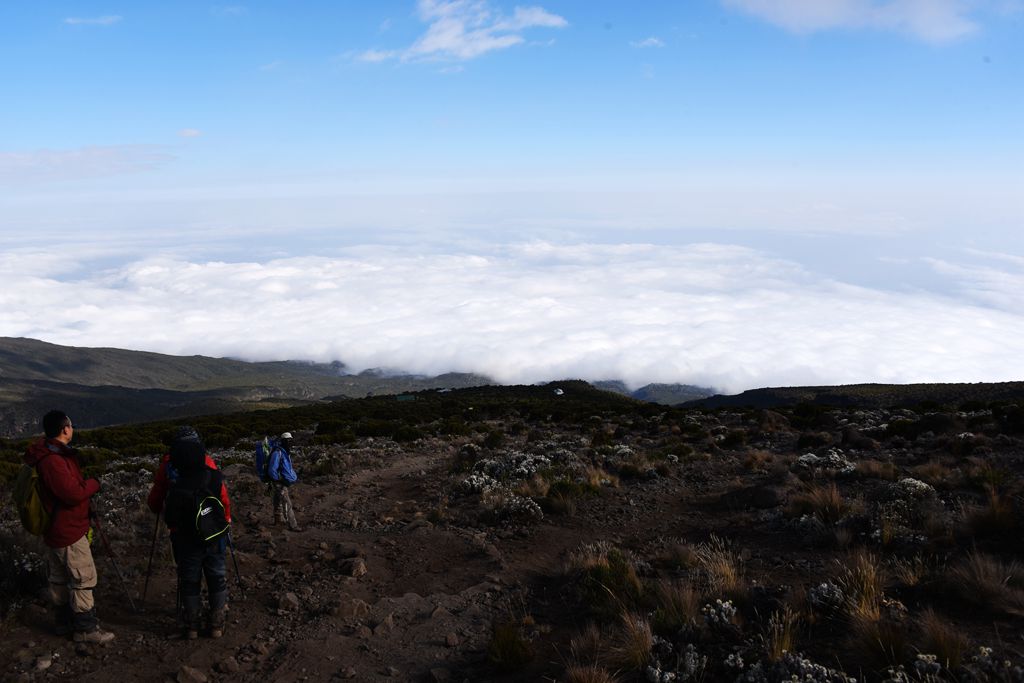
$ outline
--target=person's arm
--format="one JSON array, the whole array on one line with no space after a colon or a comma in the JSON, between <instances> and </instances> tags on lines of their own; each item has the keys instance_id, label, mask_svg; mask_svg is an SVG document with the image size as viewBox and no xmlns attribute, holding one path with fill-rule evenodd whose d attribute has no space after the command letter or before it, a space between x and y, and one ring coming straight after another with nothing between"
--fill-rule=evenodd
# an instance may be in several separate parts
<instances>
[{"instance_id":1,"label":"person's arm","mask_svg":"<svg viewBox=\"0 0 1024 683\"><path fill-rule=\"evenodd\" d=\"M291 463L290 456L287 455L281 459L280 470L280 478L287 484L291 484L297 481L297 475Z\"/></svg>"},{"instance_id":2,"label":"person's arm","mask_svg":"<svg viewBox=\"0 0 1024 683\"><path fill-rule=\"evenodd\" d=\"M222 478L221 488L219 496L220 500L224 507L225 518L228 523L231 523L231 516L230 501L226 484Z\"/></svg>"},{"instance_id":3,"label":"person's arm","mask_svg":"<svg viewBox=\"0 0 1024 683\"><path fill-rule=\"evenodd\" d=\"M56 455L45 458L38 463L37 468L47 490L51 493L58 504L68 507L72 507L88 499L100 490L100 485L97 479L84 480L77 472L73 470L70 462L66 458Z\"/></svg>"},{"instance_id":4,"label":"person's arm","mask_svg":"<svg viewBox=\"0 0 1024 683\"><path fill-rule=\"evenodd\" d=\"M159 513L162 511L167 492L169 482L166 471L167 461L167 455L162 460L154 477L154 481L148 496L147 501L149 508L155 513Z\"/></svg>"}]
</instances>

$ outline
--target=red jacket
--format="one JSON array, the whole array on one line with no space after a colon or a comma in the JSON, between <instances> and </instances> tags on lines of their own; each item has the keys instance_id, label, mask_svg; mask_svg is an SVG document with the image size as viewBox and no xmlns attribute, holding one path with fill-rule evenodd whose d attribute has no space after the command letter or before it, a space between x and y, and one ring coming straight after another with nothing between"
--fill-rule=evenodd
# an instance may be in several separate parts
<instances>
[{"instance_id":1,"label":"red jacket","mask_svg":"<svg viewBox=\"0 0 1024 683\"><path fill-rule=\"evenodd\" d=\"M25 463L36 467L43 484L43 501L47 508L55 510L50 525L42 540L50 547L61 548L72 545L86 534L90 526L89 513L90 498L101 489L97 479L84 479L77 451L55 439L44 438L30 445L24 457Z\"/></svg>"},{"instance_id":2,"label":"red jacket","mask_svg":"<svg viewBox=\"0 0 1024 683\"><path fill-rule=\"evenodd\" d=\"M162 458L154 479L147 501L149 507L155 513L160 513L163 509L164 503L171 484L167 472L167 468L170 461L170 453ZM226 485L222 480L219 498L224 507L226 521L231 522L230 504ZM205 466L214 470L218 469L214 461L206 453L205 458Z\"/></svg>"}]
</instances>

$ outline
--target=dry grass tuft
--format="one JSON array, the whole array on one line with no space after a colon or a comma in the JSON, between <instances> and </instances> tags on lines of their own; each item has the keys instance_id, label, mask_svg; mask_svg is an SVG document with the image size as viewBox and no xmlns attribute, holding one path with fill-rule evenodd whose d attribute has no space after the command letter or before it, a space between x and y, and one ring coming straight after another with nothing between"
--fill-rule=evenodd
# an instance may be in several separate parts
<instances>
[{"instance_id":1,"label":"dry grass tuft","mask_svg":"<svg viewBox=\"0 0 1024 683\"><path fill-rule=\"evenodd\" d=\"M836 547L840 549L846 549L853 545L856 538L855 534L852 530L845 528L835 528L833 535L833 540Z\"/></svg>"},{"instance_id":2,"label":"dry grass tuft","mask_svg":"<svg viewBox=\"0 0 1024 683\"><path fill-rule=\"evenodd\" d=\"M567 683L617 683L619 679L613 674L606 669L598 665L590 664L570 664L566 669L565 675Z\"/></svg>"},{"instance_id":3,"label":"dry grass tuft","mask_svg":"<svg viewBox=\"0 0 1024 683\"><path fill-rule=\"evenodd\" d=\"M911 471L915 477L937 488L946 488L956 485L962 477L958 469L952 468L946 464L937 460L932 460L927 463L914 467Z\"/></svg>"},{"instance_id":4,"label":"dry grass tuft","mask_svg":"<svg viewBox=\"0 0 1024 683\"><path fill-rule=\"evenodd\" d=\"M547 508L551 513L570 517L575 516L578 510L578 504L576 498L569 494L559 491L547 498Z\"/></svg>"},{"instance_id":5,"label":"dry grass tuft","mask_svg":"<svg viewBox=\"0 0 1024 683\"><path fill-rule=\"evenodd\" d=\"M529 642L523 633L520 623L508 620L494 622L492 629L492 635L487 652L488 662L500 670L508 672L519 671L525 668L533 659L533 650Z\"/></svg>"},{"instance_id":6,"label":"dry grass tuft","mask_svg":"<svg viewBox=\"0 0 1024 683\"><path fill-rule=\"evenodd\" d=\"M885 576L877 557L867 551L859 551L850 556L838 581L846 597L848 611L852 619L866 621L878 621L881 615L881 604L884 596Z\"/></svg>"},{"instance_id":7,"label":"dry grass tuft","mask_svg":"<svg viewBox=\"0 0 1024 683\"><path fill-rule=\"evenodd\" d=\"M780 660L786 652L792 652L794 648L796 626L799 616L787 605L782 610L774 612L769 620L764 640L766 652L769 661L775 662Z\"/></svg>"},{"instance_id":8,"label":"dry grass tuft","mask_svg":"<svg viewBox=\"0 0 1024 683\"><path fill-rule=\"evenodd\" d=\"M624 613L608 654L608 660L612 665L628 670L639 670L649 661L653 644L653 633L649 622L642 616L632 613Z\"/></svg>"},{"instance_id":9,"label":"dry grass tuft","mask_svg":"<svg viewBox=\"0 0 1024 683\"><path fill-rule=\"evenodd\" d=\"M898 559L893 562L891 570L894 578L899 584L908 588L918 586L928 575L930 571L928 564L921 556L916 556L912 559Z\"/></svg>"},{"instance_id":10,"label":"dry grass tuft","mask_svg":"<svg viewBox=\"0 0 1024 683\"><path fill-rule=\"evenodd\" d=\"M865 614L855 614L851 616L850 651L855 654L859 663L864 663L875 669L880 670L903 663L908 659L911 651L909 630L907 624L887 618L871 618Z\"/></svg>"},{"instance_id":11,"label":"dry grass tuft","mask_svg":"<svg viewBox=\"0 0 1024 683\"><path fill-rule=\"evenodd\" d=\"M638 604L643 592L643 584L638 575L634 560L630 554L607 543L598 543L582 547L570 555L567 569L570 574L575 574L581 599L596 611L608 615L617 615Z\"/></svg>"},{"instance_id":12,"label":"dry grass tuft","mask_svg":"<svg viewBox=\"0 0 1024 683\"><path fill-rule=\"evenodd\" d=\"M595 663L599 661L601 656L603 640L603 634L597 625L593 623L589 623L587 627L578 635L570 640L570 652L574 661L579 662L591 662Z\"/></svg>"},{"instance_id":13,"label":"dry grass tuft","mask_svg":"<svg viewBox=\"0 0 1024 683\"><path fill-rule=\"evenodd\" d=\"M1006 563L989 555L977 551L973 551L958 564L948 571L947 581L963 600L996 613L1021 614L1024 610L1024 567L1016 561Z\"/></svg>"},{"instance_id":14,"label":"dry grass tuft","mask_svg":"<svg viewBox=\"0 0 1024 683\"><path fill-rule=\"evenodd\" d=\"M845 516L850 510L850 505L844 500L834 482L824 486L820 485L812 485L805 492L794 495L790 501L790 512L792 516L798 516L806 514L812 515L828 527L833 526Z\"/></svg>"},{"instance_id":15,"label":"dry grass tuft","mask_svg":"<svg viewBox=\"0 0 1024 683\"><path fill-rule=\"evenodd\" d=\"M662 580L656 584L655 595L657 606L653 617L654 629L661 634L674 634L700 617L701 603L701 597L690 585L680 581L674 582Z\"/></svg>"},{"instance_id":16,"label":"dry grass tuft","mask_svg":"<svg viewBox=\"0 0 1024 683\"><path fill-rule=\"evenodd\" d=\"M970 646L969 640L965 634L951 623L941 617L931 609L927 609L922 614L919 620L919 627L921 634L921 638L918 649L923 653L935 655L939 663L948 670L953 671L959 668Z\"/></svg>"},{"instance_id":17,"label":"dry grass tuft","mask_svg":"<svg viewBox=\"0 0 1024 683\"><path fill-rule=\"evenodd\" d=\"M708 586L709 592L730 597L741 597L747 595L748 587L741 560L730 548L727 542L719 537L712 535L709 542L700 544L696 550L699 566L703 569Z\"/></svg>"},{"instance_id":18,"label":"dry grass tuft","mask_svg":"<svg viewBox=\"0 0 1024 683\"><path fill-rule=\"evenodd\" d=\"M584 470L583 479L587 485L597 490L603 487L607 487L618 488L620 483L618 477L599 467L588 467Z\"/></svg>"},{"instance_id":19,"label":"dry grass tuft","mask_svg":"<svg viewBox=\"0 0 1024 683\"><path fill-rule=\"evenodd\" d=\"M520 483L516 490L517 494L527 497L538 498L542 498L548 495L551 485L549 481L539 474L535 473L530 479Z\"/></svg>"},{"instance_id":20,"label":"dry grass tuft","mask_svg":"<svg viewBox=\"0 0 1024 683\"><path fill-rule=\"evenodd\" d=\"M661 560L664 565L673 569L691 569L697 567L700 561L696 549L692 546L682 542L678 542L671 545L666 551Z\"/></svg>"},{"instance_id":21,"label":"dry grass tuft","mask_svg":"<svg viewBox=\"0 0 1024 683\"><path fill-rule=\"evenodd\" d=\"M772 462L774 458L773 454L768 451L757 449L749 451L742 465L748 470L753 471L759 471L768 467Z\"/></svg>"},{"instance_id":22,"label":"dry grass tuft","mask_svg":"<svg viewBox=\"0 0 1024 683\"><path fill-rule=\"evenodd\" d=\"M1016 531L1017 520L1012 497L993 486L987 486L987 504L968 513L967 523L972 534L976 536L987 537L1012 534Z\"/></svg>"},{"instance_id":23,"label":"dry grass tuft","mask_svg":"<svg viewBox=\"0 0 1024 683\"><path fill-rule=\"evenodd\" d=\"M891 481L895 480L897 475L897 470L894 464L890 462L883 462L875 460L861 460L856 465L856 471L861 477L879 479Z\"/></svg>"}]
</instances>

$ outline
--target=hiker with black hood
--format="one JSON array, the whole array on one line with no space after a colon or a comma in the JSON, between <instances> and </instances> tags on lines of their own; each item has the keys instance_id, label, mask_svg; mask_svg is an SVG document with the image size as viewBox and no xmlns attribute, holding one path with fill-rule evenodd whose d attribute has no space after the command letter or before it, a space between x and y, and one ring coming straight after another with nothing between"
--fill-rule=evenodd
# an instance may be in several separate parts
<instances>
[{"instance_id":1,"label":"hiker with black hood","mask_svg":"<svg viewBox=\"0 0 1024 683\"><path fill-rule=\"evenodd\" d=\"M210 637L218 638L223 635L228 597L225 554L228 526L230 522L230 503L224 477L208 454L197 432L192 427L184 426L178 429L168 454L162 458L148 497L148 506L156 513L163 512L169 531L177 569L179 600L179 615L183 628L183 638L196 639L202 624L201 583L205 576L209 601L208 624Z\"/></svg>"},{"instance_id":2,"label":"hiker with black hood","mask_svg":"<svg viewBox=\"0 0 1024 683\"><path fill-rule=\"evenodd\" d=\"M83 477L78 451L70 447L74 429L70 418L62 411L52 410L43 417L42 424L45 436L31 445L24 456L25 463L36 468L40 479L43 504L52 516L43 536L46 549L50 599L55 608L55 630L58 635L73 635L74 642L105 643L114 640L115 634L100 628L96 615L93 594L97 581L97 573L90 546L89 532L90 528L91 498L101 490L97 479Z\"/></svg>"}]
</instances>

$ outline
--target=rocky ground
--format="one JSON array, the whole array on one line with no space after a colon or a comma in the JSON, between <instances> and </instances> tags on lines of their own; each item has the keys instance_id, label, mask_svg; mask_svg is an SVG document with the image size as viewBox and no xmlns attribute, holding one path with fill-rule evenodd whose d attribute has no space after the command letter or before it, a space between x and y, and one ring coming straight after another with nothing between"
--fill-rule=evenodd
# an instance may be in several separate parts
<instances>
[{"instance_id":1,"label":"rocky ground","mask_svg":"<svg viewBox=\"0 0 1024 683\"><path fill-rule=\"evenodd\" d=\"M1020 564L1024 444L989 408L972 411L829 410L806 415L797 411L677 410L654 416L596 415L586 424L567 425L507 416L463 436L427 437L403 445L384 438L362 438L347 444L315 445L312 430L298 434L300 483L292 489L301 533L273 526L270 499L252 471L248 442L212 453L227 475L233 504L237 573L230 557L231 600L228 630L222 639L177 640L174 571L165 534L159 528L148 595L141 600L155 519L144 503L156 457L126 459L102 477L101 518L127 585L122 585L100 543L94 546L101 578L96 598L102 622L119 637L111 646L79 646L50 634L45 602L38 596L38 541L20 532L9 508L3 512L4 561L19 593L10 601L0 638L4 680L277 681L360 680L778 681L783 680L1024 681L1024 572Z\"/></svg>"}]
</instances>

